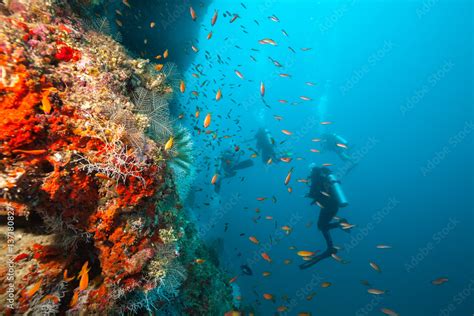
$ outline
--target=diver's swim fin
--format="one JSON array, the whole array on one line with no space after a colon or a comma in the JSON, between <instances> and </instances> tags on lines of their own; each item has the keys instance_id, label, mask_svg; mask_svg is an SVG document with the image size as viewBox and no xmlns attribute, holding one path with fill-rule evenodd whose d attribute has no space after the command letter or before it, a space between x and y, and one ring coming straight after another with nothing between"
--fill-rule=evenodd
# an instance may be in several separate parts
<instances>
[{"instance_id":1,"label":"diver's swim fin","mask_svg":"<svg viewBox=\"0 0 474 316\"><path fill-rule=\"evenodd\" d=\"M306 269L314 265L322 260L330 257L331 255L325 252L304 263L300 265L299 264L300 269Z\"/></svg>"},{"instance_id":2,"label":"diver's swim fin","mask_svg":"<svg viewBox=\"0 0 474 316\"><path fill-rule=\"evenodd\" d=\"M233 167L233 170L245 169L246 168L253 166L253 161L249 159L247 160L243 160L245 161L240 162Z\"/></svg>"}]
</instances>

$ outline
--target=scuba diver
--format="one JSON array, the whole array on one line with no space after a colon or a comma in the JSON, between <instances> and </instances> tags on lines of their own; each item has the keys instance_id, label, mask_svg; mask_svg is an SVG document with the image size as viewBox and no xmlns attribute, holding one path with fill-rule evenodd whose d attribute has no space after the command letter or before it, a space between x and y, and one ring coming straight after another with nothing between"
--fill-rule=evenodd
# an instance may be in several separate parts
<instances>
[{"instance_id":1,"label":"scuba diver","mask_svg":"<svg viewBox=\"0 0 474 316\"><path fill-rule=\"evenodd\" d=\"M268 130L260 127L255 136L256 140L256 148L262 157L262 161L265 165L271 158L273 162L278 162L278 160L275 151L275 141Z\"/></svg>"},{"instance_id":2,"label":"scuba diver","mask_svg":"<svg viewBox=\"0 0 474 316\"><path fill-rule=\"evenodd\" d=\"M223 152L219 160L219 164L217 169L219 174L221 175L215 184L215 192L219 193L222 181L225 178L229 178L233 177L237 174L237 170L244 169L253 166L253 161L249 159L241 161L240 162L240 158L243 152L233 152L228 149Z\"/></svg>"},{"instance_id":3,"label":"scuba diver","mask_svg":"<svg viewBox=\"0 0 474 316\"><path fill-rule=\"evenodd\" d=\"M357 164L354 157L351 154L351 148L349 148L348 141L339 135L335 133L326 133L321 136L321 147L322 151L329 151L333 152L338 155L339 158L344 162L348 164L348 168L345 172L346 174L356 166Z\"/></svg>"},{"instance_id":4,"label":"scuba diver","mask_svg":"<svg viewBox=\"0 0 474 316\"><path fill-rule=\"evenodd\" d=\"M331 222L337 214L340 207L344 207L348 205L348 203L339 181L331 172L327 167L313 167L310 175L311 185L309 194L306 196L313 200L311 205L316 204L320 207L320 212L318 222L318 228L322 233L327 245L327 249L322 253L314 257L310 260L300 265L300 269L305 269L338 252L334 246L330 231L332 229L341 227L341 223L347 223L346 219L341 219L335 222Z\"/></svg>"}]
</instances>

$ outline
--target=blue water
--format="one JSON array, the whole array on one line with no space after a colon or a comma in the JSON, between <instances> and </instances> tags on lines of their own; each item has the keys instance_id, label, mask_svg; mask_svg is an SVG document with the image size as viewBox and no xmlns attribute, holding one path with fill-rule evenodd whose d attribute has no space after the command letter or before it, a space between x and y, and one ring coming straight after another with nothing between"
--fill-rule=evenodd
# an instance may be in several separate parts
<instances>
[{"instance_id":1,"label":"blue water","mask_svg":"<svg viewBox=\"0 0 474 316\"><path fill-rule=\"evenodd\" d=\"M220 237L224 247L219 250L221 265L231 276L239 275L236 284L240 287L243 306L252 306L259 315L272 315L281 304L289 308L288 316L305 311L318 315L382 315L381 308L390 308L402 315L470 315L474 314L473 189L473 5L471 1L308 1L245 1L246 9L237 1L215 0L204 13L197 10L201 29L193 44L199 48L189 69L182 70L188 89L178 100L186 117L180 122L190 128L201 128L206 113L213 113L209 130L217 131L217 140L210 134L193 132L198 173L193 187L200 190L188 204L196 218L203 238L210 241ZM309 164L333 163L332 171L340 171L345 165L336 155L310 152L319 145L311 140L324 132L332 132L344 136L358 153L359 165L343 176L342 183L351 204L338 213L357 226L349 234L336 229L333 234L335 244L343 248L337 254L350 263L342 264L330 258L306 270L300 270L297 265L303 262L289 246L294 246L299 250L325 250L325 242L316 226L319 209L303 196L308 192L308 185L295 181L309 176ZM238 145L246 158L250 158L254 134L259 127L268 128L285 152L290 152L294 160L267 166L257 157L252 168L240 171L236 177L224 180L219 195L210 183L220 152ZM360 280L368 280L374 287L390 291L386 295L372 296ZM294 170L290 184L294 192L288 192L283 180L292 166ZM247 264L253 271L253 276L241 276L240 264ZM241 17L231 24L222 14L227 10ZM432 285L431 280L444 276L450 280L439 286ZM258 44L263 37L277 41L277 46ZM214 28L209 24L215 8L220 14ZM260 81L266 85L265 105L259 93ZM199 63L204 74L198 79L191 77ZM380 265L382 274L370 269L369 260ZM269 264L259 256L265 250L274 261ZM263 299L263 293L274 294L275 302ZM220 87L223 97L218 103L213 98ZM289 224L293 231L286 236L281 228ZM260 240L259 246L248 241L251 234ZM389 244L393 249L376 249L376 244ZM324 280L333 283L329 288L320 288ZM277 68L268 57L280 62L284 67ZM197 106L201 111L199 119L193 118ZM282 129L293 131L292 137L282 134ZM244 76L243 80L234 75L237 68ZM317 293L311 301L305 299L312 291ZM205 39L210 29L214 32L211 40ZM208 86L198 87L206 79L211 81ZM291 74L290 78L278 77L279 73ZM199 91L199 97L192 97L191 90ZM299 96L309 96L311 101L302 101ZM272 272L269 277L262 277L262 271ZM274 120L274 115L282 115L283 121ZM267 19L274 14L281 22ZM292 259L292 264L283 264L284 259ZM320 121L331 121L331 125L321 125ZM315 82L315 86L305 85L307 81ZM262 203L256 197L268 197ZM283 28L290 36L282 35Z\"/></svg>"}]
</instances>

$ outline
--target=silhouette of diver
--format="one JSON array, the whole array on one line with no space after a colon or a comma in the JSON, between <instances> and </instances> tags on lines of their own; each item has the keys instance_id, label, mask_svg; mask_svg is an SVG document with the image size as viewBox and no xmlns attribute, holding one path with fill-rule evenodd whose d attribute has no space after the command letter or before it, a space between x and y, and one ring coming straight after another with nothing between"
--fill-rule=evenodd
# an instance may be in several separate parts
<instances>
[{"instance_id":1,"label":"silhouette of diver","mask_svg":"<svg viewBox=\"0 0 474 316\"><path fill-rule=\"evenodd\" d=\"M309 194L306 196L313 199L312 204L318 204L320 207L320 212L318 222L318 228L322 233L327 245L327 249L322 253L314 257L310 260L300 265L300 269L305 269L338 252L334 246L330 231L335 228L340 228L341 222L345 222L344 218L337 222L331 222L337 214L340 207L344 207L348 204L339 182L327 167L313 167L311 173L311 185Z\"/></svg>"},{"instance_id":2,"label":"silhouette of diver","mask_svg":"<svg viewBox=\"0 0 474 316\"><path fill-rule=\"evenodd\" d=\"M354 168L357 164L356 158L352 153L352 148L349 147L348 141L341 136L337 134L333 133L326 133L321 136L321 147L322 151L331 151L337 154L341 160L347 164L347 169L345 172L346 174Z\"/></svg>"},{"instance_id":3,"label":"silhouette of diver","mask_svg":"<svg viewBox=\"0 0 474 316\"><path fill-rule=\"evenodd\" d=\"M256 140L256 149L260 154L262 158L262 163L267 163L271 158L274 162L278 162L278 160L275 151L275 141L268 130L260 127L255 136Z\"/></svg>"},{"instance_id":4,"label":"silhouette of diver","mask_svg":"<svg viewBox=\"0 0 474 316\"><path fill-rule=\"evenodd\" d=\"M219 160L219 165L217 169L219 174L221 175L216 183L214 188L216 193L219 193L221 185L223 179L233 177L237 174L237 170L244 169L253 166L253 162L249 159L240 161L240 159L242 152L235 153L230 150L225 150L222 154Z\"/></svg>"}]
</instances>

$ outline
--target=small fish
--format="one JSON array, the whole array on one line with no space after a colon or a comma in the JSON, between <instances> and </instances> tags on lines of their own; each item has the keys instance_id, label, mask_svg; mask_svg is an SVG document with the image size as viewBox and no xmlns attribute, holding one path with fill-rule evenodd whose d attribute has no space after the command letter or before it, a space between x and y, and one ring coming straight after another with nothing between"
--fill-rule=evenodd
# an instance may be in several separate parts
<instances>
[{"instance_id":1,"label":"small fish","mask_svg":"<svg viewBox=\"0 0 474 316\"><path fill-rule=\"evenodd\" d=\"M290 183L292 172L293 172L293 168L291 168L286 177L284 183L286 185L288 185L289 181Z\"/></svg>"},{"instance_id":2,"label":"small fish","mask_svg":"<svg viewBox=\"0 0 474 316\"><path fill-rule=\"evenodd\" d=\"M281 130L282 133L288 135L292 135L292 132L289 131L285 129Z\"/></svg>"},{"instance_id":3,"label":"small fish","mask_svg":"<svg viewBox=\"0 0 474 316\"><path fill-rule=\"evenodd\" d=\"M265 38L261 40L259 40L260 45L261 44L268 44L273 46L277 46L277 43L273 40L269 38Z\"/></svg>"},{"instance_id":4,"label":"small fish","mask_svg":"<svg viewBox=\"0 0 474 316\"><path fill-rule=\"evenodd\" d=\"M65 282L69 282L73 280L74 280L74 276L70 277L67 276L67 269L65 269L63 273L63 278Z\"/></svg>"},{"instance_id":5,"label":"small fish","mask_svg":"<svg viewBox=\"0 0 474 316\"><path fill-rule=\"evenodd\" d=\"M161 71L163 69L164 65L162 64L159 64L155 65L155 70L157 71Z\"/></svg>"},{"instance_id":6,"label":"small fish","mask_svg":"<svg viewBox=\"0 0 474 316\"><path fill-rule=\"evenodd\" d=\"M37 150L27 150L15 149L11 151L13 152L11 153L18 153L32 155L41 155L47 152L48 151L43 149Z\"/></svg>"},{"instance_id":7,"label":"small fish","mask_svg":"<svg viewBox=\"0 0 474 316\"><path fill-rule=\"evenodd\" d=\"M306 300L309 301L311 301L316 294L316 292L314 292L310 293L310 294L306 296Z\"/></svg>"},{"instance_id":8,"label":"small fish","mask_svg":"<svg viewBox=\"0 0 474 316\"><path fill-rule=\"evenodd\" d=\"M171 136L167 142L166 141L164 149L167 151L170 150L173 146L174 142L174 138Z\"/></svg>"},{"instance_id":9,"label":"small fish","mask_svg":"<svg viewBox=\"0 0 474 316\"><path fill-rule=\"evenodd\" d=\"M197 258L199 259L195 259L195 263L197 264L201 264L205 262L205 260L203 259Z\"/></svg>"},{"instance_id":10,"label":"small fish","mask_svg":"<svg viewBox=\"0 0 474 316\"><path fill-rule=\"evenodd\" d=\"M77 303L79 294L79 291L75 291L69 305L70 307L74 307Z\"/></svg>"},{"instance_id":11,"label":"small fish","mask_svg":"<svg viewBox=\"0 0 474 316\"><path fill-rule=\"evenodd\" d=\"M43 280L44 279L41 279L35 283L26 293L27 297L31 298L41 287Z\"/></svg>"},{"instance_id":12,"label":"small fish","mask_svg":"<svg viewBox=\"0 0 474 316\"><path fill-rule=\"evenodd\" d=\"M183 80L181 80L180 83L180 92L183 93L185 92L186 88L185 84Z\"/></svg>"},{"instance_id":13,"label":"small fish","mask_svg":"<svg viewBox=\"0 0 474 316\"><path fill-rule=\"evenodd\" d=\"M259 244L259 240L255 237L254 236L250 236L249 239L252 243L257 244Z\"/></svg>"},{"instance_id":14,"label":"small fish","mask_svg":"<svg viewBox=\"0 0 474 316\"><path fill-rule=\"evenodd\" d=\"M292 263L293 262L289 259L285 259L284 262L285 265L288 265Z\"/></svg>"},{"instance_id":15,"label":"small fish","mask_svg":"<svg viewBox=\"0 0 474 316\"><path fill-rule=\"evenodd\" d=\"M192 45L191 46L192 49L196 54L199 50L196 46Z\"/></svg>"},{"instance_id":16,"label":"small fish","mask_svg":"<svg viewBox=\"0 0 474 316\"><path fill-rule=\"evenodd\" d=\"M273 15L268 17L271 21L276 22L280 22L279 18L277 16Z\"/></svg>"},{"instance_id":17,"label":"small fish","mask_svg":"<svg viewBox=\"0 0 474 316\"><path fill-rule=\"evenodd\" d=\"M392 247L392 246L381 244L380 244L376 246L376 248L381 249L391 249Z\"/></svg>"},{"instance_id":18,"label":"small fish","mask_svg":"<svg viewBox=\"0 0 474 316\"><path fill-rule=\"evenodd\" d=\"M324 282L322 283L321 284L322 289L323 288L327 288L331 286L333 284L329 282Z\"/></svg>"},{"instance_id":19,"label":"small fish","mask_svg":"<svg viewBox=\"0 0 474 316\"><path fill-rule=\"evenodd\" d=\"M52 295L48 294L49 295L45 295L41 300L40 303L42 303L46 301L47 300L51 300L54 304L58 304L60 300L59 299L57 296Z\"/></svg>"},{"instance_id":20,"label":"small fish","mask_svg":"<svg viewBox=\"0 0 474 316\"><path fill-rule=\"evenodd\" d=\"M129 0L122 0L122 3L128 7L129 8L131 8L131 6L128 1Z\"/></svg>"},{"instance_id":21,"label":"small fish","mask_svg":"<svg viewBox=\"0 0 474 316\"><path fill-rule=\"evenodd\" d=\"M315 252L309 251L298 251L297 254L298 256L305 257L309 257L314 256Z\"/></svg>"},{"instance_id":22,"label":"small fish","mask_svg":"<svg viewBox=\"0 0 474 316\"><path fill-rule=\"evenodd\" d=\"M233 23L238 17L239 19L239 15L238 14L234 14L231 20L230 19L230 23Z\"/></svg>"},{"instance_id":23,"label":"small fish","mask_svg":"<svg viewBox=\"0 0 474 316\"><path fill-rule=\"evenodd\" d=\"M215 99L217 101L219 101L222 97L222 93L220 88L219 88L216 94Z\"/></svg>"},{"instance_id":24,"label":"small fish","mask_svg":"<svg viewBox=\"0 0 474 316\"><path fill-rule=\"evenodd\" d=\"M272 262L272 260L266 252L262 252L261 254L262 258L268 262Z\"/></svg>"},{"instance_id":25,"label":"small fish","mask_svg":"<svg viewBox=\"0 0 474 316\"><path fill-rule=\"evenodd\" d=\"M239 276L235 276L229 280L229 284L230 284L236 281L238 277Z\"/></svg>"},{"instance_id":26,"label":"small fish","mask_svg":"<svg viewBox=\"0 0 474 316\"><path fill-rule=\"evenodd\" d=\"M348 149L347 145L346 144L338 143L337 142L336 146L341 148Z\"/></svg>"},{"instance_id":27,"label":"small fish","mask_svg":"<svg viewBox=\"0 0 474 316\"><path fill-rule=\"evenodd\" d=\"M163 58L167 59L166 58L168 57L169 53L168 49L166 49L163 54Z\"/></svg>"},{"instance_id":28,"label":"small fish","mask_svg":"<svg viewBox=\"0 0 474 316\"><path fill-rule=\"evenodd\" d=\"M265 86L263 82L261 82L260 87L260 93L262 97L265 95Z\"/></svg>"},{"instance_id":29,"label":"small fish","mask_svg":"<svg viewBox=\"0 0 474 316\"><path fill-rule=\"evenodd\" d=\"M236 70L234 71L237 76L241 79L244 79L244 77L240 71Z\"/></svg>"},{"instance_id":30,"label":"small fish","mask_svg":"<svg viewBox=\"0 0 474 316\"><path fill-rule=\"evenodd\" d=\"M211 115L212 114L208 113L205 118L204 121L203 126L205 127L203 128L207 128L210 125L211 121Z\"/></svg>"},{"instance_id":31,"label":"small fish","mask_svg":"<svg viewBox=\"0 0 474 316\"><path fill-rule=\"evenodd\" d=\"M274 299L273 295L268 293L264 293L263 296L264 299L269 300L274 300Z\"/></svg>"},{"instance_id":32,"label":"small fish","mask_svg":"<svg viewBox=\"0 0 474 316\"><path fill-rule=\"evenodd\" d=\"M441 285L449 280L447 279L449 278L443 277L439 277L441 278L438 278L432 281L431 283L434 285Z\"/></svg>"},{"instance_id":33,"label":"small fish","mask_svg":"<svg viewBox=\"0 0 474 316\"><path fill-rule=\"evenodd\" d=\"M328 121L324 121L319 123L322 125L329 125L333 123L329 121Z\"/></svg>"},{"instance_id":34,"label":"small fish","mask_svg":"<svg viewBox=\"0 0 474 316\"><path fill-rule=\"evenodd\" d=\"M192 20L195 21L197 18L197 16L195 11L191 6L190 9L189 9Z\"/></svg>"},{"instance_id":35,"label":"small fish","mask_svg":"<svg viewBox=\"0 0 474 316\"><path fill-rule=\"evenodd\" d=\"M381 308L381 312L387 315L392 316L398 316L399 314L392 310L387 308Z\"/></svg>"},{"instance_id":36,"label":"small fish","mask_svg":"<svg viewBox=\"0 0 474 316\"><path fill-rule=\"evenodd\" d=\"M263 201L267 199L266 197L257 197L256 200L259 201Z\"/></svg>"},{"instance_id":37,"label":"small fish","mask_svg":"<svg viewBox=\"0 0 474 316\"><path fill-rule=\"evenodd\" d=\"M156 24L154 24L156 23L152 21L151 23L150 21L150 28L154 28Z\"/></svg>"},{"instance_id":38,"label":"small fish","mask_svg":"<svg viewBox=\"0 0 474 316\"><path fill-rule=\"evenodd\" d=\"M216 10L215 9L214 14L211 20L211 24L213 27L216 22L218 17L218 11Z\"/></svg>"},{"instance_id":39,"label":"small fish","mask_svg":"<svg viewBox=\"0 0 474 316\"><path fill-rule=\"evenodd\" d=\"M319 153L321 152L317 149L310 149L311 152L315 153Z\"/></svg>"},{"instance_id":40,"label":"small fish","mask_svg":"<svg viewBox=\"0 0 474 316\"><path fill-rule=\"evenodd\" d=\"M120 20L116 19L115 21L118 26L121 27L123 26L123 24Z\"/></svg>"},{"instance_id":41,"label":"small fish","mask_svg":"<svg viewBox=\"0 0 474 316\"><path fill-rule=\"evenodd\" d=\"M214 185L216 183L218 176L218 174L214 174L211 180L211 184Z\"/></svg>"},{"instance_id":42,"label":"small fish","mask_svg":"<svg viewBox=\"0 0 474 316\"><path fill-rule=\"evenodd\" d=\"M51 103L49 99L50 93L51 95L52 90L48 89L49 90L46 90L42 97L42 104L40 108L42 109L45 114L50 114L52 107Z\"/></svg>"},{"instance_id":43,"label":"small fish","mask_svg":"<svg viewBox=\"0 0 474 316\"><path fill-rule=\"evenodd\" d=\"M277 306L277 311L279 312L283 312L288 311L288 307L283 305L278 307Z\"/></svg>"},{"instance_id":44,"label":"small fish","mask_svg":"<svg viewBox=\"0 0 474 316\"><path fill-rule=\"evenodd\" d=\"M300 96L300 99L305 101L309 101L312 99L306 96Z\"/></svg>"},{"instance_id":45,"label":"small fish","mask_svg":"<svg viewBox=\"0 0 474 316\"><path fill-rule=\"evenodd\" d=\"M271 275L271 273L267 271L264 271L262 274L262 276L267 277Z\"/></svg>"},{"instance_id":46,"label":"small fish","mask_svg":"<svg viewBox=\"0 0 474 316\"><path fill-rule=\"evenodd\" d=\"M284 36L288 37L288 33L283 29L281 31Z\"/></svg>"},{"instance_id":47,"label":"small fish","mask_svg":"<svg viewBox=\"0 0 474 316\"><path fill-rule=\"evenodd\" d=\"M207 40L210 40L212 37L213 33L214 32L210 31L207 36Z\"/></svg>"},{"instance_id":48,"label":"small fish","mask_svg":"<svg viewBox=\"0 0 474 316\"><path fill-rule=\"evenodd\" d=\"M89 279L88 272L90 270L85 270L87 271L82 272L80 278L79 286L79 290L82 291L86 289L87 289L89 283Z\"/></svg>"},{"instance_id":49,"label":"small fish","mask_svg":"<svg viewBox=\"0 0 474 316\"><path fill-rule=\"evenodd\" d=\"M370 266L376 271L380 273L382 272L380 268L377 264L373 262L369 262Z\"/></svg>"},{"instance_id":50,"label":"small fish","mask_svg":"<svg viewBox=\"0 0 474 316\"><path fill-rule=\"evenodd\" d=\"M381 295L387 293L385 292L387 291L378 289L372 288L371 288L366 291L369 293L375 295Z\"/></svg>"},{"instance_id":51,"label":"small fish","mask_svg":"<svg viewBox=\"0 0 474 316\"><path fill-rule=\"evenodd\" d=\"M282 157L279 159L283 162L287 163L291 162L292 158L290 157Z\"/></svg>"},{"instance_id":52,"label":"small fish","mask_svg":"<svg viewBox=\"0 0 474 316\"><path fill-rule=\"evenodd\" d=\"M274 115L275 120L279 121L283 120L283 117L278 115Z\"/></svg>"}]
</instances>

